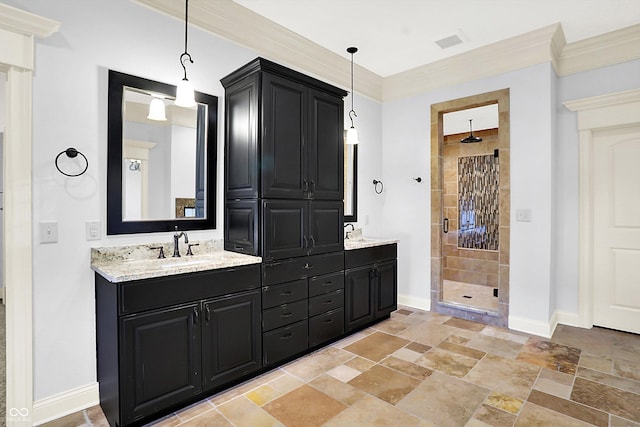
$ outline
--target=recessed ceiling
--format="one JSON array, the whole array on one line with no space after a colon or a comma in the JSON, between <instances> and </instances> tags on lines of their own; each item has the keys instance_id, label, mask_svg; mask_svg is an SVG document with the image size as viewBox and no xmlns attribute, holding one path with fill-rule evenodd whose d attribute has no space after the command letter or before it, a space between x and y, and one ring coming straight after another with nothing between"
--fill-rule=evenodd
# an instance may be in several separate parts
<instances>
[{"instance_id":1,"label":"recessed ceiling","mask_svg":"<svg viewBox=\"0 0 640 427\"><path fill-rule=\"evenodd\" d=\"M570 43L640 23L640 0L233 0L237 3L306 38L346 58L350 57L346 50L347 46L357 46L359 50L353 59L357 64L383 77L388 76L541 28L556 23L561 23L567 42ZM435 42L455 34L463 35L461 43L442 50ZM214 3L220 0L205 0Z\"/></svg>"}]
</instances>

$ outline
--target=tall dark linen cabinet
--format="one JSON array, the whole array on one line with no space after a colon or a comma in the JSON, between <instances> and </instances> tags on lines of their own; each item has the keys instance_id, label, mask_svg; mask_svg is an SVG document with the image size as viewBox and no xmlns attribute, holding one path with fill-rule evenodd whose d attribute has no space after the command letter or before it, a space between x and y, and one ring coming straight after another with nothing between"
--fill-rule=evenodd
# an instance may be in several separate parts
<instances>
[{"instance_id":1,"label":"tall dark linen cabinet","mask_svg":"<svg viewBox=\"0 0 640 427\"><path fill-rule=\"evenodd\" d=\"M258 58L221 80L225 90L225 249L262 257L262 362L265 367L274 366L343 335L345 330L344 311L343 197L344 159L344 131L343 102L345 91L262 58Z\"/></svg>"},{"instance_id":2,"label":"tall dark linen cabinet","mask_svg":"<svg viewBox=\"0 0 640 427\"><path fill-rule=\"evenodd\" d=\"M267 261L339 251L343 251L343 198L344 154L343 131L344 127L343 100L347 93L343 90L262 58L257 58L221 80L226 91L225 98L225 250L260 256Z\"/></svg>"}]
</instances>

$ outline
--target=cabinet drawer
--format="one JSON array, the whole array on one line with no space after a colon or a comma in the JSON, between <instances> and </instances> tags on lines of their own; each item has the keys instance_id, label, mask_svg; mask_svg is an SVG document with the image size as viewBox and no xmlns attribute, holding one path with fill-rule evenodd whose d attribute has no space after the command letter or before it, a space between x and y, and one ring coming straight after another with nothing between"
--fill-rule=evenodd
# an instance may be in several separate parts
<instances>
[{"instance_id":1,"label":"cabinet drawer","mask_svg":"<svg viewBox=\"0 0 640 427\"><path fill-rule=\"evenodd\" d=\"M308 284L308 291L309 297L311 297L325 293L331 292L340 289L344 289L344 275L343 271L338 271L340 272L310 278Z\"/></svg>"},{"instance_id":2,"label":"cabinet drawer","mask_svg":"<svg viewBox=\"0 0 640 427\"><path fill-rule=\"evenodd\" d=\"M265 366L272 364L281 360L300 353L308 348L308 323L306 319L296 323L285 327L268 332L263 334L263 361Z\"/></svg>"},{"instance_id":3,"label":"cabinet drawer","mask_svg":"<svg viewBox=\"0 0 640 427\"><path fill-rule=\"evenodd\" d=\"M262 307L265 309L307 298L308 294L307 281L305 278L291 282L285 283L280 285L266 286L262 287Z\"/></svg>"},{"instance_id":4,"label":"cabinet drawer","mask_svg":"<svg viewBox=\"0 0 640 427\"><path fill-rule=\"evenodd\" d=\"M263 285L270 285L321 275L338 271L344 269L344 259L343 252L336 252L334 253L295 258L283 261L265 264L262 265L263 281Z\"/></svg>"},{"instance_id":5,"label":"cabinet drawer","mask_svg":"<svg viewBox=\"0 0 640 427\"><path fill-rule=\"evenodd\" d=\"M342 307L309 319L309 347L313 347L338 337L344 333L344 311Z\"/></svg>"},{"instance_id":6,"label":"cabinet drawer","mask_svg":"<svg viewBox=\"0 0 640 427\"><path fill-rule=\"evenodd\" d=\"M397 259L397 244L389 244L387 245L376 246L359 249L345 251L345 268L352 268L367 265L386 260Z\"/></svg>"},{"instance_id":7,"label":"cabinet drawer","mask_svg":"<svg viewBox=\"0 0 640 427\"><path fill-rule=\"evenodd\" d=\"M309 298L308 302L309 306L309 317L314 316L334 309L339 308L344 306L344 293L342 289L339 289L330 293L319 295L315 297Z\"/></svg>"},{"instance_id":8,"label":"cabinet drawer","mask_svg":"<svg viewBox=\"0 0 640 427\"><path fill-rule=\"evenodd\" d=\"M151 309L170 306L255 289L260 287L260 264L254 265L184 274L126 282L120 285L120 314L126 314L144 311Z\"/></svg>"},{"instance_id":9,"label":"cabinet drawer","mask_svg":"<svg viewBox=\"0 0 640 427\"><path fill-rule=\"evenodd\" d=\"M285 304L265 310L263 310L263 331L267 331L292 323L305 319L308 314L308 304L306 298L305 300L294 302L289 304Z\"/></svg>"}]
</instances>

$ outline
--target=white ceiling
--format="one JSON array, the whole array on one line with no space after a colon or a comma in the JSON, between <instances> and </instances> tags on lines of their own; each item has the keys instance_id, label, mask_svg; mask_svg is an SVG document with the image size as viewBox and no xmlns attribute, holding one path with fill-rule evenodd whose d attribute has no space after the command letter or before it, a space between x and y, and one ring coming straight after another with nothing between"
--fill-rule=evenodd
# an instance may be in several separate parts
<instances>
[{"instance_id":1,"label":"white ceiling","mask_svg":"<svg viewBox=\"0 0 640 427\"><path fill-rule=\"evenodd\" d=\"M355 46L360 49L354 56L355 63L383 77L394 74L560 22L568 44L574 42L640 23L640 0L233 0L237 3L298 34L346 58L351 58L345 48ZM443 50L434 43L438 40L457 33L465 40L462 44ZM220 0L205 0L205 2L215 2Z\"/></svg>"}]
</instances>

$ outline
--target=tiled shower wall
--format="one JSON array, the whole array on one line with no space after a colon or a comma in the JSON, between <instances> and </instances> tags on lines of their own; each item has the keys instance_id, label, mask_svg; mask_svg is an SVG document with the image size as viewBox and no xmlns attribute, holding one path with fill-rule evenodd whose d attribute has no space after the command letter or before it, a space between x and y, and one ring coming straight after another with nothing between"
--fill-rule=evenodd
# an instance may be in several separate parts
<instances>
[{"instance_id":1,"label":"tiled shower wall","mask_svg":"<svg viewBox=\"0 0 640 427\"><path fill-rule=\"evenodd\" d=\"M498 149L498 129L475 131L474 135L482 137L483 142L468 144L461 144L460 140L469 134L462 134L444 136L443 154L444 172L444 217L449 219L449 230L443 242L443 279L494 287L498 287L499 254L498 250L498 230L499 222L495 221L486 240L487 246L490 250L482 250L483 244L461 244L458 203L460 199L458 192L462 179L462 186L474 187L481 184L491 187L495 190L495 197L489 196L484 207L479 207L487 216L494 215L499 219L498 168L493 175L490 171L482 180L491 182L476 183L468 176L460 177L458 171L460 159L467 159L477 156L494 156L494 150ZM484 189L491 193L491 188Z\"/></svg>"}]
</instances>

